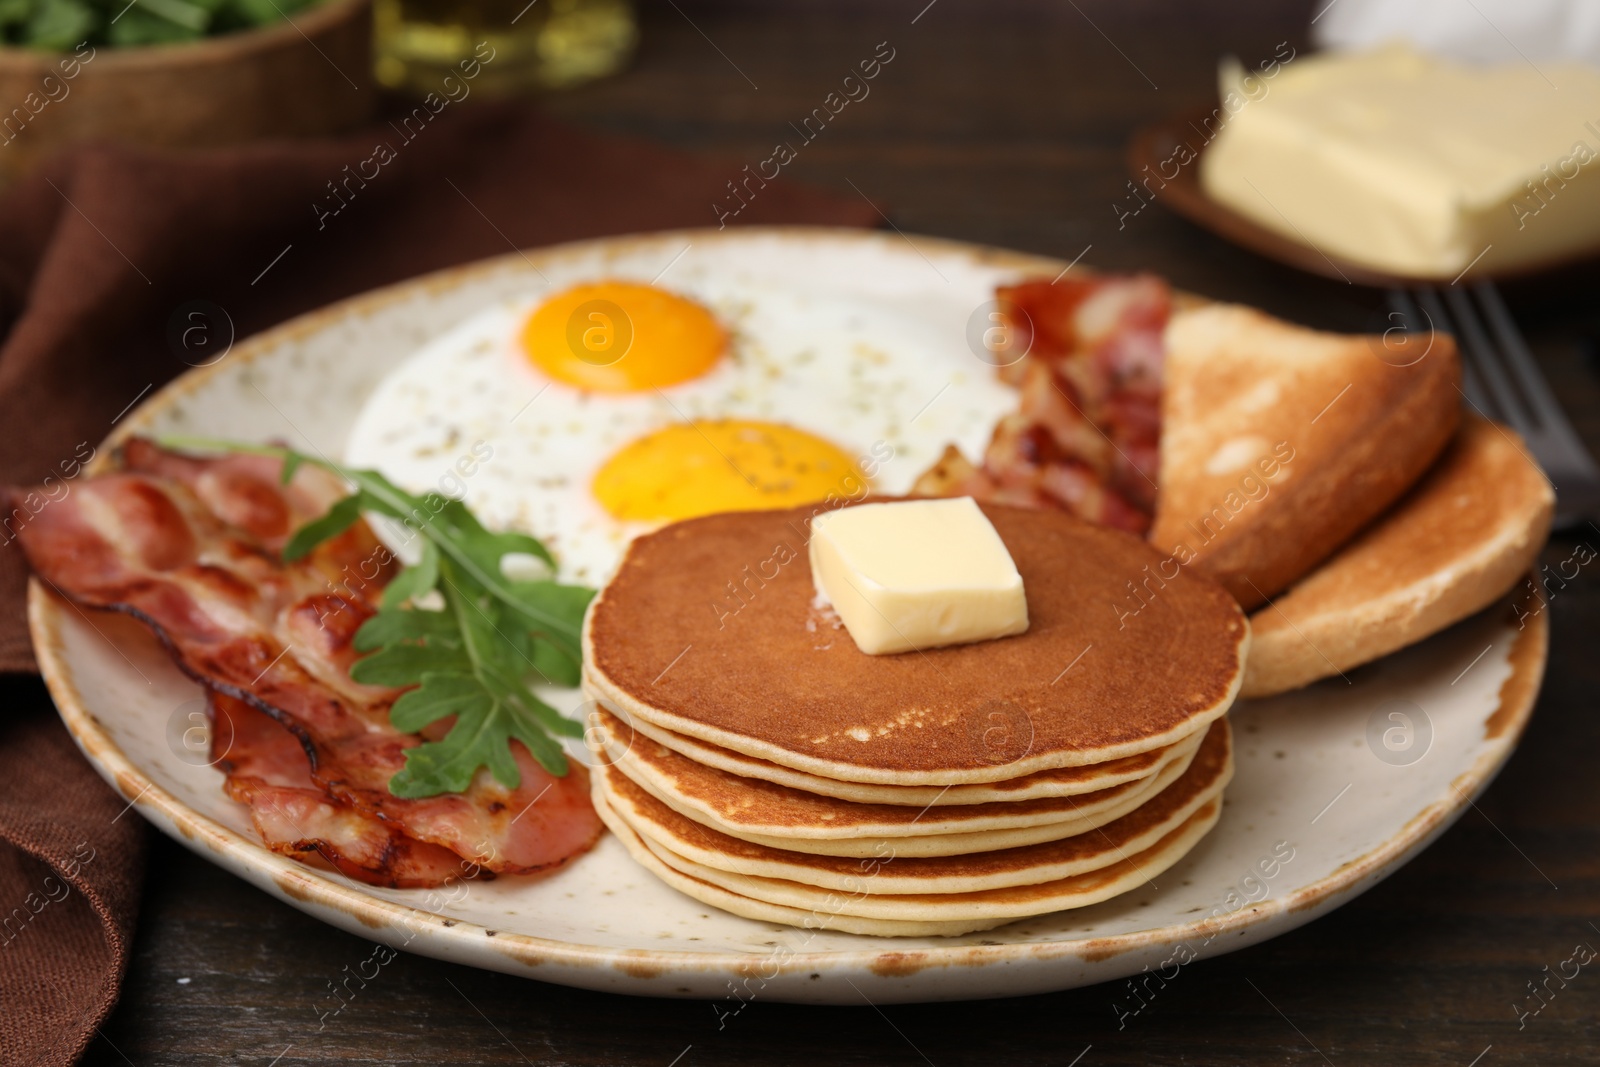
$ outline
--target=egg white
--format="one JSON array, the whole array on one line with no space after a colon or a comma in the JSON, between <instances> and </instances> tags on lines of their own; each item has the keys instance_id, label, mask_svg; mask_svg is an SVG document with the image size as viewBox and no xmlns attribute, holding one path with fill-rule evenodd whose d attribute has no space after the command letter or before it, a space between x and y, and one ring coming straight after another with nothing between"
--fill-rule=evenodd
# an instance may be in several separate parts
<instances>
[{"instance_id":1,"label":"egg white","mask_svg":"<svg viewBox=\"0 0 1600 1067\"><path fill-rule=\"evenodd\" d=\"M668 287L708 306L732 335L728 354L708 375L665 389L626 394L586 392L546 377L529 362L520 344L521 326L545 293L489 307L415 352L383 379L364 405L346 442L345 461L356 468L374 468L413 493L434 490L462 499L492 529L517 529L542 539L559 560L561 579L599 586L610 578L628 541L651 525L617 521L601 508L589 490L595 473L623 444L685 419L745 418L785 423L832 442L856 458L892 455L867 467L875 491L901 493L953 442L971 457L979 457L997 419L1015 408L1018 399L966 345L963 307L941 315L897 302L767 288L749 279L703 280Z\"/></svg>"}]
</instances>

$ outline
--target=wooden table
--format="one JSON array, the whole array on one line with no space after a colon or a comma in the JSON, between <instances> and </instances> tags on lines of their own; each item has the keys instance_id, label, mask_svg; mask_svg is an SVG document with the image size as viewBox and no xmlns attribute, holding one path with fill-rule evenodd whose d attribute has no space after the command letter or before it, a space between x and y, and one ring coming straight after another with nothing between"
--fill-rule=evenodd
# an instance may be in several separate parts
<instances>
[{"instance_id":1,"label":"wooden table","mask_svg":"<svg viewBox=\"0 0 1600 1067\"><path fill-rule=\"evenodd\" d=\"M120 1007L86 1057L91 1064L533 1063L699 1065L767 1063L930 1064L1477 1064L1593 1062L1600 1039L1600 974L1585 969L1520 1029L1513 1007L1581 941L1600 947L1599 659L1592 644L1600 619L1600 573L1591 567L1554 597L1554 652L1538 711L1520 750L1483 800L1436 844L1378 888L1311 926L1238 954L1198 963L1119 1031L1111 985L1016 1000L918 1006L813 1008L757 1002L723 1027L708 1002L636 999L571 990L402 955L321 1033L315 1006L344 966L364 959L372 946L302 915L163 839L156 846L133 965ZM1156 271L1201 294L1249 302L1305 323L1356 331L1373 323L1378 294L1294 274L1212 239L1153 204L1126 218L1124 144L1133 127L1211 97L1217 56L1268 57L1283 40L1302 50L1310 2L1233 4L1223 13L1083 0L1048 7L964 0L886 4L709 7L680 2L646 8L643 52L627 75L551 101L552 110L579 124L645 136L728 159L732 170L756 162L882 41L895 51L867 98L848 107L790 168L795 178L872 199L900 229L1038 251L1111 269ZM1520 286L1507 295L1589 442L1600 445L1600 383L1591 348L1600 325L1593 277ZM1549 546L1552 562L1600 532L1591 528Z\"/></svg>"}]
</instances>

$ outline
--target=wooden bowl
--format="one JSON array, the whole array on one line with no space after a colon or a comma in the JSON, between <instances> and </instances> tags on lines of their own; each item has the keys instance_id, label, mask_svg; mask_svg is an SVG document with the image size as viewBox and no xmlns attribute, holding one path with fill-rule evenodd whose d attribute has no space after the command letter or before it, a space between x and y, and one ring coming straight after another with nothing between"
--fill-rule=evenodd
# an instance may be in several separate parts
<instances>
[{"instance_id":1,"label":"wooden bowl","mask_svg":"<svg viewBox=\"0 0 1600 1067\"><path fill-rule=\"evenodd\" d=\"M378 100L371 76L371 0L329 0L278 25L183 44L124 48L81 46L77 54L53 54L18 48L0 48L0 184L7 184L41 158L69 144L94 139L165 148L216 147L261 139L323 135L348 129L370 116Z\"/></svg>"}]
</instances>

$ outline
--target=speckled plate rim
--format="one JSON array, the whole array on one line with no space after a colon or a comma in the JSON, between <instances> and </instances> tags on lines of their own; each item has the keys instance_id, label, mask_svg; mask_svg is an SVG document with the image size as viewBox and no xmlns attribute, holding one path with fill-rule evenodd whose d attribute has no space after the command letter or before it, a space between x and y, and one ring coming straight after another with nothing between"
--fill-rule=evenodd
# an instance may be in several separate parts
<instances>
[{"instance_id":1,"label":"speckled plate rim","mask_svg":"<svg viewBox=\"0 0 1600 1067\"><path fill-rule=\"evenodd\" d=\"M487 948L532 976L593 988L613 988L604 975L637 979L669 974L723 976L772 982L844 967L886 977L905 977L930 968L965 968L1069 960L1093 963L1127 953L1237 933L1220 951L1252 942L1266 924L1279 934L1311 920L1379 881L1446 829L1492 780L1514 749L1530 718L1544 672L1549 641L1548 612L1534 612L1510 649L1510 673L1499 689L1497 706L1484 722L1486 737L1496 742L1388 839L1317 881L1226 915L1103 937L1009 944L904 949L885 947L884 939L860 951L789 952L778 958L726 951L683 952L586 945L503 931L371 896L274 852L188 807L150 778L124 754L88 707L73 678L57 625L70 606L30 578L27 618L41 674L73 739L104 779L148 820L195 852L216 854L245 879L349 930L371 936L383 930L427 932L437 943L428 954L468 962ZM245 362L342 321L362 317L425 293L452 289L521 261L531 265L595 253L624 254L634 244L672 240L700 243L765 236L879 246L913 240L898 233L810 227L750 227L727 230L683 230L605 238L518 252L436 272L340 301L237 343L226 362ZM105 440L90 471L105 469L111 449L131 435L150 430L157 414L194 391L223 365L218 363L188 371L148 398ZM1055 273L1068 268L1061 260L918 235L913 248L930 248L1001 268ZM546 965L565 973L536 973Z\"/></svg>"}]
</instances>

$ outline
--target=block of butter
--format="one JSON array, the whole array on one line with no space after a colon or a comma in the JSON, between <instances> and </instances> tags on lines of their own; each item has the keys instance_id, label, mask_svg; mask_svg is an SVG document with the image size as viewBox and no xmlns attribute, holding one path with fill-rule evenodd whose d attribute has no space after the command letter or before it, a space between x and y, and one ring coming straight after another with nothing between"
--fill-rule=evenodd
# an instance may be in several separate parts
<instances>
[{"instance_id":1,"label":"block of butter","mask_svg":"<svg viewBox=\"0 0 1600 1067\"><path fill-rule=\"evenodd\" d=\"M833 605L859 650L872 656L992 639L1027 631L1028 617L1022 580L1010 555L991 523L970 497L867 504L830 511L813 518L809 557L819 601Z\"/></svg>"},{"instance_id":2,"label":"block of butter","mask_svg":"<svg viewBox=\"0 0 1600 1067\"><path fill-rule=\"evenodd\" d=\"M1398 275L1450 279L1472 265L1477 272L1543 262L1600 247L1600 75L1600 71L1575 63L1471 65L1429 57L1397 43L1369 53L1327 53L1299 58L1266 77L1226 64L1220 80L1226 114L1200 160L1200 176L1205 193L1273 231L1332 256Z\"/></svg>"}]
</instances>

